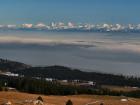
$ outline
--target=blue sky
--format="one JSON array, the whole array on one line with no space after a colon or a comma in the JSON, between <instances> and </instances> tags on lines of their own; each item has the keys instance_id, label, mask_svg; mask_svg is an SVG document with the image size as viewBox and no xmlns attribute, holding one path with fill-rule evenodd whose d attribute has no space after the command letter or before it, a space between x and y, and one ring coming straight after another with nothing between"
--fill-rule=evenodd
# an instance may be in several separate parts
<instances>
[{"instance_id":1,"label":"blue sky","mask_svg":"<svg viewBox=\"0 0 140 105\"><path fill-rule=\"evenodd\" d=\"M121 24L133 23L135 24L140 23L140 0L0 0L0 24L13 24L32 23L36 23L40 22L49 23L53 21L57 21L55 22L61 21L66 22L70 21L80 23L80 22L85 23L85 22L90 23L123 23Z\"/></svg>"}]
</instances>

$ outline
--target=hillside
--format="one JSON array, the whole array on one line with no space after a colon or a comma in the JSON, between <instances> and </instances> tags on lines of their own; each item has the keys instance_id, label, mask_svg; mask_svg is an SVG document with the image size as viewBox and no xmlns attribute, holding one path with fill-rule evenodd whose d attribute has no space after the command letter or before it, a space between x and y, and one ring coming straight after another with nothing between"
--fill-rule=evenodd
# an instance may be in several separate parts
<instances>
[{"instance_id":1,"label":"hillside","mask_svg":"<svg viewBox=\"0 0 140 105\"><path fill-rule=\"evenodd\" d=\"M93 81L101 85L103 84L105 85L109 85L126 86L135 86L140 87L140 78L136 77L129 77L121 75L108 74L104 73L92 72L81 71L77 69L73 69L68 67L60 66L55 66L37 67L33 67L29 65L22 63L14 61L8 60L0 59L0 70L5 72L10 71L8 72L18 73L20 75L24 75L26 77L33 77L50 78L62 80L80 80Z\"/></svg>"},{"instance_id":2,"label":"hillside","mask_svg":"<svg viewBox=\"0 0 140 105\"><path fill-rule=\"evenodd\" d=\"M41 96L43 98L44 104L45 105L65 105L66 101L70 99L73 103L75 105L99 105L100 103L104 103L106 105L140 105L140 99L131 98L123 97L104 96L88 95L81 95L65 96L48 96L32 94L16 92L0 92L0 104L2 104L6 102L7 101L13 102L12 103L12 105L33 105L32 101L36 100L38 96ZM121 101L124 100L125 100L126 98L126 101Z\"/></svg>"},{"instance_id":3,"label":"hillside","mask_svg":"<svg viewBox=\"0 0 140 105\"><path fill-rule=\"evenodd\" d=\"M103 73L91 72L87 72L81 71L77 69L72 69L67 67L59 66L49 66L47 67L33 67L21 70L15 71L15 73L16 73L27 76L28 77L37 77L48 78L52 78L62 80L79 80L94 81L98 83L99 84L113 85L122 86L136 86L140 87L140 78L128 77L127 77L120 75L107 74Z\"/></svg>"},{"instance_id":4,"label":"hillside","mask_svg":"<svg viewBox=\"0 0 140 105\"><path fill-rule=\"evenodd\" d=\"M119 96L123 95L124 96L135 97L139 98L140 96L139 92L140 93L139 89L140 85L140 78L136 77L131 77L120 75L109 74L94 72L89 72L81 71L77 69L73 69L68 67L60 66L54 66L38 67L34 67L21 63L13 61L1 59L0 64L0 70L1 68L2 72L0 75L0 90L2 91L5 86L11 87L16 89L21 92L25 92L37 94L54 95L66 95L85 94L108 95ZM128 87L132 88L134 87L138 88L136 90L128 91L123 91L121 90L125 88L123 87ZM92 82L93 82L97 85L93 86L85 85L86 81L87 83ZM18 74L18 76L8 75L4 75L8 72L7 71L12 73L14 74ZM68 85L65 85L60 82L66 80L68 84ZM78 82L80 83L84 82L84 86L82 85L77 85ZM50 79L51 77L52 81L47 81L47 79ZM75 79L79 81L76 82L74 83ZM73 81L73 85L70 85ZM103 87L103 86L107 86L108 87ZM118 87L120 86L121 88ZM111 90L114 89L116 90Z\"/></svg>"},{"instance_id":5,"label":"hillside","mask_svg":"<svg viewBox=\"0 0 140 105\"><path fill-rule=\"evenodd\" d=\"M16 70L19 70L31 67L32 66L27 65L23 63L20 63L18 62L5 59L0 59L0 71L5 72L12 72Z\"/></svg>"}]
</instances>

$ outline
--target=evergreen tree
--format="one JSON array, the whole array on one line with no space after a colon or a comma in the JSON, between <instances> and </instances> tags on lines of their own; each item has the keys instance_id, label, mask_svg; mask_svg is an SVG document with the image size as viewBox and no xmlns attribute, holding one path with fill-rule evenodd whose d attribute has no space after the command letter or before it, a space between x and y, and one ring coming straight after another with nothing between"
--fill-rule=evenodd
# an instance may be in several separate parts
<instances>
[{"instance_id":1,"label":"evergreen tree","mask_svg":"<svg viewBox=\"0 0 140 105\"><path fill-rule=\"evenodd\" d=\"M104 105L102 102L100 105Z\"/></svg>"},{"instance_id":2,"label":"evergreen tree","mask_svg":"<svg viewBox=\"0 0 140 105\"><path fill-rule=\"evenodd\" d=\"M40 96L36 99L42 101L43 103L43 100L41 96Z\"/></svg>"},{"instance_id":3,"label":"evergreen tree","mask_svg":"<svg viewBox=\"0 0 140 105\"><path fill-rule=\"evenodd\" d=\"M73 105L72 101L70 100L69 99L66 103L66 105Z\"/></svg>"}]
</instances>

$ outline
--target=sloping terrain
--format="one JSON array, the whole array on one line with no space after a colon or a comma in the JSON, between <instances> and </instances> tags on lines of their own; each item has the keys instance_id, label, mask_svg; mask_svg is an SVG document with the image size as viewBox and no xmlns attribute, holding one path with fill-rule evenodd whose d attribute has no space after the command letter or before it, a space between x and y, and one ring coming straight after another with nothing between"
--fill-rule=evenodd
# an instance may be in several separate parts
<instances>
[{"instance_id":1,"label":"sloping terrain","mask_svg":"<svg viewBox=\"0 0 140 105\"><path fill-rule=\"evenodd\" d=\"M14 61L4 59L0 59L0 71L5 72L12 72L16 70L26 69L27 68L32 67L28 65L26 65L26 64Z\"/></svg>"},{"instance_id":2,"label":"sloping terrain","mask_svg":"<svg viewBox=\"0 0 140 105\"><path fill-rule=\"evenodd\" d=\"M32 94L23 93L15 92L0 92L0 104L2 104L6 102L7 101L11 101L12 103L12 105L32 105L34 104L29 102L36 99L39 95L40 96L42 97L45 105L65 105L66 101L70 99L73 103L75 105L99 105L100 103L104 103L104 105L140 105L140 99L129 98L123 97L119 97L103 96L99 96L83 95L67 96L47 96Z\"/></svg>"},{"instance_id":3,"label":"sloping terrain","mask_svg":"<svg viewBox=\"0 0 140 105\"><path fill-rule=\"evenodd\" d=\"M22 63L14 61L8 60L0 59L0 71L5 72L12 72L29 77L35 77L50 78L62 80L80 80L93 81L99 84L104 85L110 85L121 86L125 86L140 87L140 78L136 77L129 77L121 75L107 74L106 73L90 72L82 71L77 69L73 69L68 67L60 66L55 65L55 66L37 67L33 67L29 65Z\"/></svg>"}]
</instances>

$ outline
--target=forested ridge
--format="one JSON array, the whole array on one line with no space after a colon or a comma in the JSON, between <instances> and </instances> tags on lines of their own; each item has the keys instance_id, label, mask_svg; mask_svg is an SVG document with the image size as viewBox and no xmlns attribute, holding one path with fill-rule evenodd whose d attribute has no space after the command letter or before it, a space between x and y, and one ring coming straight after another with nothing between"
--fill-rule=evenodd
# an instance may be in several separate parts
<instances>
[{"instance_id":1,"label":"forested ridge","mask_svg":"<svg viewBox=\"0 0 140 105\"><path fill-rule=\"evenodd\" d=\"M28 77L32 77L31 76L35 77L52 78L53 78L61 80L79 80L94 81L98 83L99 84L113 85L122 86L136 86L140 87L140 78L131 76L130 77L128 76L118 75L102 73L94 72L87 72L81 71L77 69L72 69L67 67L59 66L50 66L46 67L33 67L21 70L15 71L15 73L20 73L18 74L24 75Z\"/></svg>"},{"instance_id":2,"label":"forested ridge","mask_svg":"<svg viewBox=\"0 0 140 105\"><path fill-rule=\"evenodd\" d=\"M6 59L1 59L0 57L0 71L7 72L12 72L16 70L19 70L31 67L30 65L26 65L26 64L15 61L8 60Z\"/></svg>"},{"instance_id":3,"label":"forested ridge","mask_svg":"<svg viewBox=\"0 0 140 105\"><path fill-rule=\"evenodd\" d=\"M140 87L140 78L138 77L131 76L127 76L111 74L104 73L92 72L88 72L82 71L78 69L73 69L68 67L60 66L55 65L55 66L37 67L33 67L29 65L23 63L7 60L0 59L0 70L5 72L6 71L12 72L14 73L18 73L20 75L24 75L26 77L35 77L46 78L50 78L62 80L78 80L93 81L99 84L109 85L126 86L135 86Z\"/></svg>"}]
</instances>

